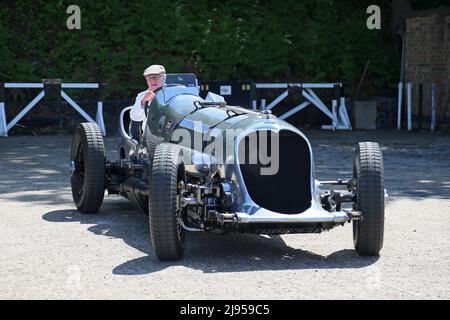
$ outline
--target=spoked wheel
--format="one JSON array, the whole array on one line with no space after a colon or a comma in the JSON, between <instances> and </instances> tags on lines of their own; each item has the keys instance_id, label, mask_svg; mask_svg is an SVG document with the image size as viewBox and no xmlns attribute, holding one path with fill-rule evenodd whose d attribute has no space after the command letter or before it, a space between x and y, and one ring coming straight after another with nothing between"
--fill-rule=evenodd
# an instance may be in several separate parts
<instances>
[{"instance_id":1,"label":"spoked wheel","mask_svg":"<svg viewBox=\"0 0 450 320\"><path fill-rule=\"evenodd\" d=\"M104 198L105 184L105 149L102 135L98 125L91 123L83 123L78 125L72 142L70 169L72 194L74 202L78 210L83 213L94 213L98 212Z\"/></svg>"},{"instance_id":2,"label":"spoked wheel","mask_svg":"<svg viewBox=\"0 0 450 320\"><path fill-rule=\"evenodd\" d=\"M353 208L361 212L361 219L353 221L353 237L355 248L360 255L365 256L377 256L382 248L383 244L384 230L384 174L383 157L378 143L368 142L363 142L358 144L355 154L353 165L353 177L356 184L357 201Z\"/></svg>"},{"instance_id":3,"label":"spoked wheel","mask_svg":"<svg viewBox=\"0 0 450 320\"><path fill-rule=\"evenodd\" d=\"M167 143L160 143L156 148L154 153L150 183L149 210L149 215L150 233L153 249L158 258L162 260L176 260L182 258L185 245L185 231L179 222L181 218L181 210L178 206L177 202L177 198L179 191L179 183L185 179L184 169L181 152L177 145Z\"/></svg>"}]
</instances>

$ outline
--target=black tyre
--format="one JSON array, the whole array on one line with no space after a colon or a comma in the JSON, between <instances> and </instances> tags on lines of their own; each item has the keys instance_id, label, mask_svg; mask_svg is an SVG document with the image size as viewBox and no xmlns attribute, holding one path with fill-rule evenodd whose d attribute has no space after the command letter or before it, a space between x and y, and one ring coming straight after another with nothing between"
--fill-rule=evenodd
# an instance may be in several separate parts
<instances>
[{"instance_id":1,"label":"black tyre","mask_svg":"<svg viewBox=\"0 0 450 320\"><path fill-rule=\"evenodd\" d=\"M377 256L382 248L383 244L384 230L384 176L383 157L378 143L368 142L360 142L356 149L353 165L353 174L356 185L357 201L355 207L361 214L361 220L355 220L353 223L353 237L355 248L360 255L365 256Z\"/></svg>"},{"instance_id":2,"label":"black tyre","mask_svg":"<svg viewBox=\"0 0 450 320\"><path fill-rule=\"evenodd\" d=\"M73 200L78 210L83 213L94 213L98 212L104 198L105 184L105 150L103 138L100 129L96 124L90 123L82 123L77 126L73 139L71 149L71 184Z\"/></svg>"},{"instance_id":3,"label":"black tyre","mask_svg":"<svg viewBox=\"0 0 450 320\"><path fill-rule=\"evenodd\" d=\"M180 212L177 207L178 182L184 179L184 169L181 152L177 145L166 143L160 143L156 148L154 153L150 183L149 210L149 215L150 233L153 249L158 258L162 260L175 260L179 259L183 256L185 239L185 231L178 222Z\"/></svg>"}]
</instances>

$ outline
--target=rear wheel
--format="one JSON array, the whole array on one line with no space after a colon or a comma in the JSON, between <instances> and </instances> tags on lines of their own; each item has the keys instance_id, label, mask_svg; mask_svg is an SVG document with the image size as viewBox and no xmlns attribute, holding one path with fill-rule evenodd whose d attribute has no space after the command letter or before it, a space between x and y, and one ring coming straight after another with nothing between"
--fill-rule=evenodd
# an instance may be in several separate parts
<instances>
[{"instance_id":1,"label":"rear wheel","mask_svg":"<svg viewBox=\"0 0 450 320\"><path fill-rule=\"evenodd\" d=\"M177 145L167 143L160 143L156 148L154 153L150 183L149 210L149 215L150 233L153 250L160 260L175 260L179 259L183 256L185 239L185 231L179 223L180 215L180 211L177 205L178 183L184 179L184 169L181 152Z\"/></svg>"},{"instance_id":2,"label":"rear wheel","mask_svg":"<svg viewBox=\"0 0 450 320\"><path fill-rule=\"evenodd\" d=\"M355 220L353 223L353 237L355 248L360 255L367 256L377 256L382 248L383 244L384 230L384 174L383 157L378 143L368 142L360 142L356 149L353 166L353 174L356 185L357 201L355 205L355 209L361 212L361 220Z\"/></svg>"},{"instance_id":3,"label":"rear wheel","mask_svg":"<svg viewBox=\"0 0 450 320\"><path fill-rule=\"evenodd\" d=\"M71 149L71 161L70 166L72 194L74 202L78 210L83 213L94 213L98 212L104 198L105 184L105 150L103 138L100 129L96 124L90 123L82 123L77 126L73 139Z\"/></svg>"}]
</instances>

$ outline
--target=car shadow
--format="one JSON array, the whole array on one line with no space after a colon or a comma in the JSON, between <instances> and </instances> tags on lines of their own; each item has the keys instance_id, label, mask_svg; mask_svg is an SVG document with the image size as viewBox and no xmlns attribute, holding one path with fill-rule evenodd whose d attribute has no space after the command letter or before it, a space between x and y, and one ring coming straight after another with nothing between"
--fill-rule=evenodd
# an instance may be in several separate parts
<instances>
[{"instance_id":1,"label":"car shadow","mask_svg":"<svg viewBox=\"0 0 450 320\"><path fill-rule=\"evenodd\" d=\"M375 257L361 257L353 250L341 250L325 256L306 250L293 248L287 245L280 236L265 236L233 233L227 234L203 233L188 233L187 238L185 256L182 260L168 262L160 261L154 254L151 246L149 234L148 219L146 215L135 212L130 204L124 200L112 205L104 205L98 214L88 215L82 214L75 210L52 211L43 215L43 219L50 222L59 222L89 224L88 230L96 235L112 237L121 239L128 245L144 253L145 256L124 262L112 270L113 274L122 275L142 275L160 271L170 267L178 266L200 270L205 273L218 273L241 272L270 270L277 271L283 270L361 268L374 264L379 259Z\"/></svg>"}]
</instances>

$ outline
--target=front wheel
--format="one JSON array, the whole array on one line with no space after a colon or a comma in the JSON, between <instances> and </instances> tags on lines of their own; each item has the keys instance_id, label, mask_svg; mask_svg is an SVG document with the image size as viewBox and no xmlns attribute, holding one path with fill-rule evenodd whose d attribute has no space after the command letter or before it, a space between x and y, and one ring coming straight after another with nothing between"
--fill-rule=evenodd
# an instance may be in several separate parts
<instances>
[{"instance_id":1,"label":"front wheel","mask_svg":"<svg viewBox=\"0 0 450 320\"><path fill-rule=\"evenodd\" d=\"M356 149L353 165L353 178L356 183L356 191L357 201L354 209L358 210L361 214L361 219L353 221L353 238L355 248L360 255L365 256L377 256L382 248L383 244L384 230L384 174L383 157L378 143L368 142L360 142Z\"/></svg>"},{"instance_id":2,"label":"front wheel","mask_svg":"<svg viewBox=\"0 0 450 320\"><path fill-rule=\"evenodd\" d=\"M180 215L180 211L177 206L178 186L180 181L185 180L184 175L184 169L181 152L177 145L166 143L157 144L154 154L150 182L149 211L149 215L150 233L153 249L158 258L162 260L175 260L179 259L183 256L185 239L185 231L179 223Z\"/></svg>"}]
</instances>

